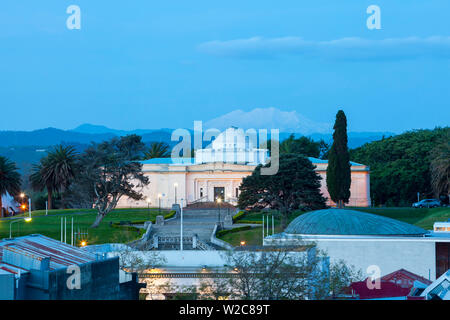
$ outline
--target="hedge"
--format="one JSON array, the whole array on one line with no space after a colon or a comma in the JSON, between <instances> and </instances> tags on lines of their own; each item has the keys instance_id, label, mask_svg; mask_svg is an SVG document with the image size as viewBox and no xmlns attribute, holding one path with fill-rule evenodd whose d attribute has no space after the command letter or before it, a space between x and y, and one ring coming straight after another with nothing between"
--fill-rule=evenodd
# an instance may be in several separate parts
<instances>
[{"instance_id":1,"label":"hedge","mask_svg":"<svg viewBox=\"0 0 450 320\"><path fill-rule=\"evenodd\" d=\"M128 224L143 224L148 221L152 221L150 222L154 223L156 222L156 218L151 218L153 219L145 220L141 220L129 221ZM175 217L176 212L175 210L171 210L170 212L163 216L165 220L172 218L174 215Z\"/></svg>"},{"instance_id":2,"label":"hedge","mask_svg":"<svg viewBox=\"0 0 450 320\"><path fill-rule=\"evenodd\" d=\"M262 224L262 221L258 220L239 220L239 223L242 224Z\"/></svg>"},{"instance_id":3,"label":"hedge","mask_svg":"<svg viewBox=\"0 0 450 320\"><path fill-rule=\"evenodd\" d=\"M175 216L176 214L176 210L171 210L168 214L164 216L165 221L166 220L171 218Z\"/></svg>"},{"instance_id":4,"label":"hedge","mask_svg":"<svg viewBox=\"0 0 450 320\"><path fill-rule=\"evenodd\" d=\"M241 219L245 216L246 212L244 211L240 211L235 215L234 215L232 219L234 224L235 223L237 223L235 222Z\"/></svg>"},{"instance_id":5,"label":"hedge","mask_svg":"<svg viewBox=\"0 0 450 320\"><path fill-rule=\"evenodd\" d=\"M216 232L216 236L220 237L225 235L227 234L234 233L242 231L250 230L253 227L249 226L242 226L244 227L240 227L231 229L221 230Z\"/></svg>"}]
</instances>

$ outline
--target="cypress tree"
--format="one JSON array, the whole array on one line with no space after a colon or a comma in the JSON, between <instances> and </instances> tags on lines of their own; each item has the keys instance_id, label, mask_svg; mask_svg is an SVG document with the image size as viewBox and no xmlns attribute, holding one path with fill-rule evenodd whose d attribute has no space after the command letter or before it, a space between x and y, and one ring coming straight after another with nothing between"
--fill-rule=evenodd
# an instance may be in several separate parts
<instances>
[{"instance_id":1,"label":"cypress tree","mask_svg":"<svg viewBox=\"0 0 450 320\"><path fill-rule=\"evenodd\" d=\"M347 204L350 197L350 188L351 178L349 154L347 143L348 143L347 132L347 120L345 114L342 110L339 110L336 116L336 120L333 129L334 129L333 138L333 143L329 151L327 173L326 179L328 191L332 200L336 203L339 208L343 207L345 202Z\"/></svg>"}]
</instances>

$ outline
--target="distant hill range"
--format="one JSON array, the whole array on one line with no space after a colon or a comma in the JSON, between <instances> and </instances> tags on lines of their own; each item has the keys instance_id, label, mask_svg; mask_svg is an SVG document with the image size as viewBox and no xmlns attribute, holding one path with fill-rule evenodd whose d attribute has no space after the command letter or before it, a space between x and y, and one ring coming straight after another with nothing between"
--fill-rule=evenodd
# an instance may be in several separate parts
<instances>
[{"instance_id":1,"label":"distant hill range","mask_svg":"<svg viewBox=\"0 0 450 320\"><path fill-rule=\"evenodd\" d=\"M102 126L88 124L84 124L72 130L64 130L53 128L49 128L30 131L0 131L0 155L5 156L16 162L20 168L26 171L31 165L31 163L36 163L46 152L52 146L59 144L70 144L75 146L78 151L84 150L91 142L98 143L119 136L130 134L134 134L141 135L143 140L147 144L154 142L164 142L172 146L177 143L170 140L173 129L164 128L162 129L140 129L128 131L112 129ZM356 148L366 143L394 135L393 133L387 132L351 132L348 134L349 140L349 148ZM332 142L332 134L315 133L308 136L315 140L323 139L327 142ZM280 132L280 141L288 138L291 133L287 132ZM302 135L295 133L296 138Z\"/></svg>"},{"instance_id":2,"label":"distant hill range","mask_svg":"<svg viewBox=\"0 0 450 320\"><path fill-rule=\"evenodd\" d=\"M171 141L171 136L173 129L166 128L160 129L140 129L127 131L112 129L104 126L84 124L72 130L64 130L53 128L49 128L30 131L0 131L0 147L14 147L27 146L46 147L62 143L66 144L70 143L77 144L89 144L92 142L98 143L112 138L118 136L133 134L141 135L144 143L157 142L165 142L172 146L175 143ZM349 144L349 148L354 148L362 145L365 143L377 140L394 135L394 133L388 132L348 132ZM332 134L316 133L308 135L314 140L324 139L327 143L332 141ZM284 140L292 134L288 132L280 132L280 140ZM294 133L297 138L303 134Z\"/></svg>"},{"instance_id":3,"label":"distant hill range","mask_svg":"<svg viewBox=\"0 0 450 320\"><path fill-rule=\"evenodd\" d=\"M96 143L111 139L111 138L128 134L137 134L142 136L144 142L150 142L157 141L170 142L171 134L171 130L167 129L153 130L142 130L126 131L110 129L106 127L89 125L83 125L71 130L64 130L53 128L49 128L30 131L0 131L0 147L37 146L49 146L64 143L85 144Z\"/></svg>"}]
</instances>

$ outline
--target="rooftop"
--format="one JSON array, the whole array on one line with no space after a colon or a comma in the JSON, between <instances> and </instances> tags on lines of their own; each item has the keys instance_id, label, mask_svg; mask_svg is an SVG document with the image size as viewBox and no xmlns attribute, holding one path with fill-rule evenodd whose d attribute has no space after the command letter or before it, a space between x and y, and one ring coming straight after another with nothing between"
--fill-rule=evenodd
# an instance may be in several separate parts
<instances>
[{"instance_id":1,"label":"rooftop","mask_svg":"<svg viewBox=\"0 0 450 320\"><path fill-rule=\"evenodd\" d=\"M48 269L53 270L63 268L73 265L77 265L91 262L96 260L96 255L53 239L37 234L10 239L4 239L0 241L0 270L12 273L26 272L32 269L37 269L46 259L48 262Z\"/></svg>"},{"instance_id":2,"label":"rooftop","mask_svg":"<svg viewBox=\"0 0 450 320\"><path fill-rule=\"evenodd\" d=\"M183 165L191 165L195 163L195 159L193 158L174 158L168 157L170 158L155 158L147 160L141 161L139 161L143 164L164 164Z\"/></svg>"},{"instance_id":3,"label":"rooftop","mask_svg":"<svg viewBox=\"0 0 450 320\"><path fill-rule=\"evenodd\" d=\"M286 234L305 235L352 235L389 236L423 236L429 232L426 230L400 221L384 217L354 210L340 209L325 209L306 213L293 220L288 226L285 231Z\"/></svg>"},{"instance_id":4,"label":"rooftop","mask_svg":"<svg viewBox=\"0 0 450 320\"><path fill-rule=\"evenodd\" d=\"M191 165L195 164L195 158L173 158L169 157L167 158L155 158L147 160L141 161L140 162L140 163L145 164L158 164L179 165ZM309 160L314 164L327 164L329 160L325 160L312 157L308 157ZM351 166L363 166L365 165L361 164L350 161Z\"/></svg>"}]
</instances>

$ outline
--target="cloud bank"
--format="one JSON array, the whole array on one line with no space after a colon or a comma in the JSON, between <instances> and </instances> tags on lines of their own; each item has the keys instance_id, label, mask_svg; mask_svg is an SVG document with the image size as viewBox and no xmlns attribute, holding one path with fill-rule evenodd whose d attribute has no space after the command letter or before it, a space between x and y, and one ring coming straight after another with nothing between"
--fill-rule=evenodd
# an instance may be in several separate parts
<instances>
[{"instance_id":1,"label":"cloud bank","mask_svg":"<svg viewBox=\"0 0 450 320\"><path fill-rule=\"evenodd\" d=\"M410 59L422 57L441 58L446 59L450 58L450 37L442 36L434 36L425 38L414 37L400 38L392 38L377 40L371 40L355 37L338 39L327 41L308 41L298 37L265 38L261 37L256 37L245 39L240 39L225 41L212 41L203 43L198 46L198 50L203 53L216 56L238 58L260 58L260 59L291 55L300 55L308 57L331 59L356 60L391 60Z\"/></svg>"},{"instance_id":2,"label":"cloud bank","mask_svg":"<svg viewBox=\"0 0 450 320\"><path fill-rule=\"evenodd\" d=\"M294 132L303 134L320 133L327 133L331 132L332 124L316 122L311 120L295 111L283 111L273 107L269 108L256 108L250 111L246 112L242 110L236 110L206 122L205 123L205 128L216 128L220 130L224 130L232 125L243 129L247 129L251 128L256 129L278 129L282 132Z\"/></svg>"}]
</instances>

